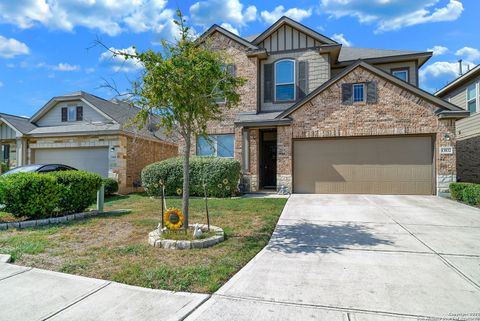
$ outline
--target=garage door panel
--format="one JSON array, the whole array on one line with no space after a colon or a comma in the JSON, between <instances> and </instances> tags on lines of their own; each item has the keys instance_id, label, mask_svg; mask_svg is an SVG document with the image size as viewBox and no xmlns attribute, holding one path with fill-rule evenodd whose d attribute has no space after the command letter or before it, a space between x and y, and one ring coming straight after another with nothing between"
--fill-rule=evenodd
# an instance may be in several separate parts
<instances>
[{"instance_id":1,"label":"garage door panel","mask_svg":"<svg viewBox=\"0 0 480 321\"><path fill-rule=\"evenodd\" d=\"M410 137L390 138L327 139L323 140L308 140L294 141L294 191L298 193L354 193L377 194L432 194L433 186L433 154L431 137Z\"/></svg>"},{"instance_id":2,"label":"garage door panel","mask_svg":"<svg viewBox=\"0 0 480 321\"><path fill-rule=\"evenodd\" d=\"M57 148L37 149L33 151L33 161L40 164L55 163L68 165L80 170L96 173L104 177L108 177L109 165L108 147L100 147L98 148Z\"/></svg>"}]
</instances>

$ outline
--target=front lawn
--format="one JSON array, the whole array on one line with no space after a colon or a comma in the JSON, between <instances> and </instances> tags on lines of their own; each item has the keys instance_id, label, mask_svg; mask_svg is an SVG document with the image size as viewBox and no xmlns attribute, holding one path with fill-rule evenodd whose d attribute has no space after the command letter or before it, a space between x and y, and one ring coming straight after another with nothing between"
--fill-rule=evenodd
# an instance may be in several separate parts
<instances>
[{"instance_id":1,"label":"front lawn","mask_svg":"<svg viewBox=\"0 0 480 321\"><path fill-rule=\"evenodd\" d=\"M214 292L266 245L272 233L286 200L282 199L213 199L209 201L211 224L224 228L228 240L208 249L182 251L154 248L147 244L148 232L154 230L160 220L160 202L152 199L143 194L135 194L127 196L117 196L106 201L106 210L131 208L132 213L112 216L107 215L66 224L33 229L0 231L0 253L11 254L16 264L41 268L120 282L145 287L178 291ZM206 223L203 199L191 199L191 223ZM180 207L181 199L167 199L167 207Z\"/></svg>"}]
</instances>

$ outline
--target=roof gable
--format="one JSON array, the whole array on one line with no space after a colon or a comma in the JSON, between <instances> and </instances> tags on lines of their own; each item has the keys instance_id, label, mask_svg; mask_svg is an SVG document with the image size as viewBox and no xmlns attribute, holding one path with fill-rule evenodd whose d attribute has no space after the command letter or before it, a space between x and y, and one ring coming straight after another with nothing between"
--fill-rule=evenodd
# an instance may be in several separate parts
<instances>
[{"instance_id":1,"label":"roof gable","mask_svg":"<svg viewBox=\"0 0 480 321\"><path fill-rule=\"evenodd\" d=\"M362 67L366 69L370 72L408 91L413 94L422 98L439 107L438 114L443 114L445 116L449 115L457 117L464 117L469 115L464 110L419 88L401 80L380 69L369 64L359 59L355 64L353 64L329 80L313 91L303 99L298 102L277 116L277 118L286 118L296 110L303 106L315 97L333 85L356 68Z\"/></svg>"},{"instance_id":2,"label":"roof gable","mask_svg":"<svg viewBox=\"0 0 480 321\"><path fill-rule=\"evenodd\" d=\"M212 35L213 33L218 32L225 36L229 38L250 49L254 50L258 49L258 47L247 40L235 34L216 24L214 24L197 39L197 42L201 43L205 41L208 37Z\"/></svg>"},{"instance_id":3,"label":"roof gable","mask_svg":"<svg viewBox=\"0 0 480 321\"><path fill-rule=\"evenodd\" d=\"M1 113L0 114L0 121L1 121L11 128L17 132L17 134L22 135L27 133L36 128L36 126L30 122L28 118Z\"/></svg>"},{"instance_id":4,"label":"roof gable","mask_svg":"<svg viewBox=\"0 0 480 321\"><path fill-rule=\"evenodd\" d=\"M294 47L303 48L308 48L315 47L326 44L337 45L338 43L331 39L315 31L314 30L287 17L283 16L276 22L252 41L253 44L271 51L279 51L279 48L297 49ZM272 49L277 48L276 50Z\"/></svg>"}]
</instances>

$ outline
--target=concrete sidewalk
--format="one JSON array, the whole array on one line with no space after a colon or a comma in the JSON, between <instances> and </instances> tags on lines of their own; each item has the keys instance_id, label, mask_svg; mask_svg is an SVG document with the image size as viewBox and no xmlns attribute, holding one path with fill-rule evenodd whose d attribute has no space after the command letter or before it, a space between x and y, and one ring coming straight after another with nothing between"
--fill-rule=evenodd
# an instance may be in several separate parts
<instances>
[{"instance_id":1,"label":"concrete sidewalk","mask_svg":"<svg viewBox=\"0 0 480 321\"><path fill-rule=\"evenodd\" d=\"M154 320L182 320L207 299L209 295L155 290L125 285L113 282L49 271L29 268L4 263L0 263L0 321L56 320L77 321L128 321L137 320L141 321Z\"/></svg>"}]
</instances>

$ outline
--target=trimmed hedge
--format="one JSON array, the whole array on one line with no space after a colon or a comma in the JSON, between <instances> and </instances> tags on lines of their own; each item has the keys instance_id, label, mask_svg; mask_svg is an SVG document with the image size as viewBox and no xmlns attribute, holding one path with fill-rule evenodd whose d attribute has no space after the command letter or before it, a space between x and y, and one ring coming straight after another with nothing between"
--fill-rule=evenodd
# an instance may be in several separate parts
<instances>
[{"instance_id":1,"label":"trimmed hedge","mask_svg":"<svg viewBox=\"0 0 480 321\"><path fill-rule=\"evenodd\" d=\"M102 183L102 178L96 174L79 171L68 171L64 172L54 172L46 174L30 173L18 173L0 177L0 204L4 205L4 211L9 212L18 217L25 216L32 218L38 218L56 216L76 212L82 212L95 201L97 191L100 187Z\"/></svg>"},{"instance_id":2,"label":"trimmed hedge","mask_svg":"<svg viewBox=\"0 0 480 321\"><path fill-rule=\"evenodd\" d=\"M60 191L60 199L58 205L58 211L63 214L81 212L84 210L96 200L97 191L99 190L102 184L102 177L97 174L80 171L63 171L59 172L53 172L48 174L56 178L58 184L61 186Z\"/></svg>"},{"instance_id":3,"label":"trimmed hedge","mask_svg":"<svg viewBox=\"0 0 480 321\"><path fill-rule=\"evenodd\" d=\"M204 196L203 181L205 180L207 187L207 194L211 197L228 197L238 193L238 184L240 177L240 163L233 159L227 158L205 157L197 157L193 156L190 160L190 196ZM166 195L181 195L183 183L183 158L179 157L168 159L157 163L151 164L144 168L142 172L142 185L150 195L157 196L161 195L161 188L158 182L163 181L165 185L165 191Z\"/></svg>"},{"instance_id":4,"label":"trimmed hedge","mask_svg":"<svg viewBox=\"0 0 480 321\"><path fill-rule=\"evenodd\" d=\"M47 216L55 212L60 199L60 188L54 176L35 173L18 173L0 177L0 203L6 206L1 210L11 213L16 217L27 216L33 218L39 218Z\"/></svg>"},{"instance_id":5,"label":"trimmed hedge","mask_svg":"<svg viewBox=\"0 0 480 321\"><path fill-rule=\"evenodd\" d=\"M450 193L452 198L470 205L476 206L480 206L480 184L466 183L451 183L449 186Z\"/></svg>"},{"instance_id":6,"label":"trimmed hedge","mask_svg":"<svg viewBox=\"0 0 480 321\"><path fill-rule=\"evenodd\" d=\"M114 179L110 178L105 178L104 177L103 182L105 189L104 195L106 196L110 196L113 195L118 192L119 188L118 182Z\"/></svg>"}]
</instances>

